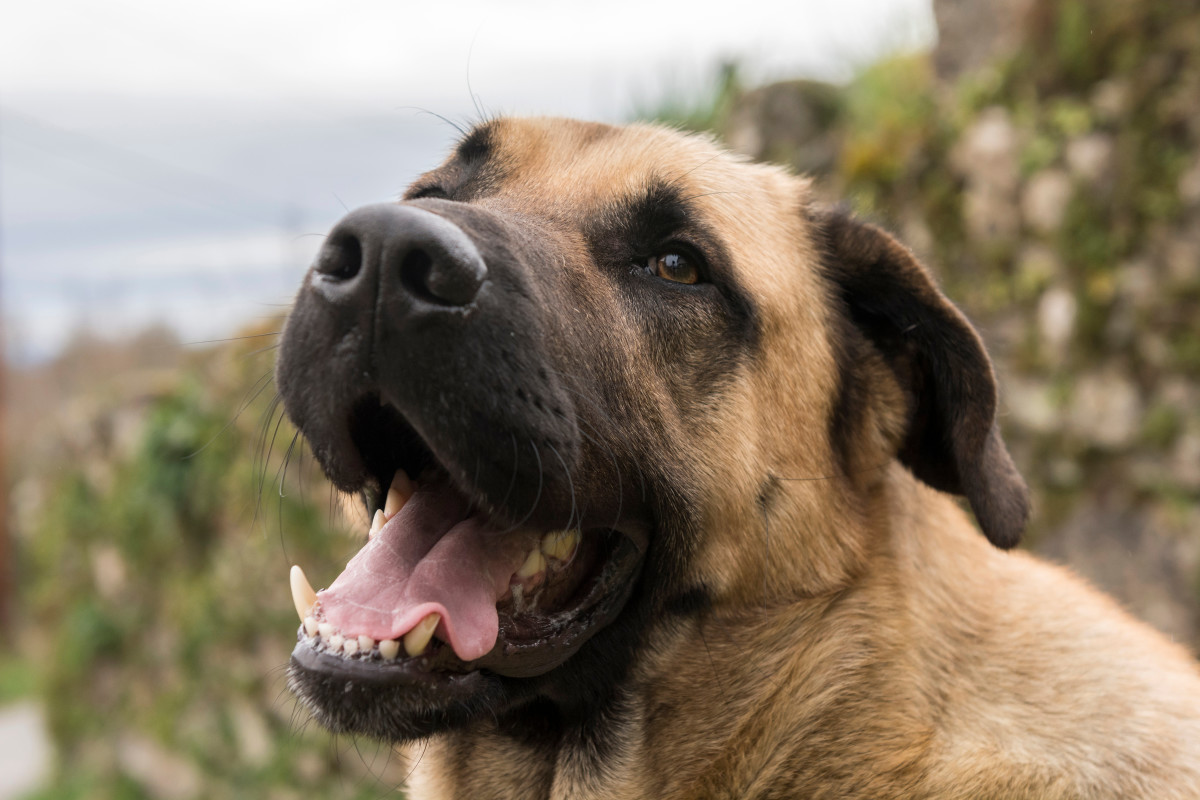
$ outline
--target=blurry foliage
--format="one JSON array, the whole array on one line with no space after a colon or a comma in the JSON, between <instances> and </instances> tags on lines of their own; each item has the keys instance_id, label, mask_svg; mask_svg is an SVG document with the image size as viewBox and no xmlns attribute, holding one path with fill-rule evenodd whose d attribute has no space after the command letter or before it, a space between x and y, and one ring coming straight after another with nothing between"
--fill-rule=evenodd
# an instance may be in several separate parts
<instances>
[{"instance_id":1,"label":"blurry foliage","mask_svg":"<svg viewBox=\"0 0 1200 800\"><path fill-rule=\"evenodd\" d=\"M297 797L376 797L398 780L372 776L388 763L388 752L371 743L339 742L307 723L307 713L296 710L283 678L297 623L287 588L287 569L293 561L316 567L314 578L346 561L355 546L335 514L328 487L295 447L282 482L282 461L295 434L286 421L279 423L270 385L246 405L247 392L270 366L270 355L249 355L250 346L202 354L190 360L179 379L134 400L137 432L123 448L87 440L50 477L32 529L19 538L24 615L31 626L36 673L0 667L0 686L34 683L43 700L60 763L55 780L39 798L145 798L145 776L127 774L129 741L147 740L184 761L184 774L197 782L197 797L269 797L289 786ZM114 410L100 402L87 416L92 423Z\"/></svg>"},{"instance_id":2,"label":"blurry foliage","mask_svg":"<svg viewBox=\"0 0 1200 800\"><path fill-rule=\"evenodd\" d=\"M732 101L743 89L736 63L726 63L721 66L711 88L703 91L697 97L694 92L671 91L664 97L658 99L653 104L640 107L634 114L637 118L693 132L705 132L715 130L720 120L729 114Z\"/></svg>"},{"instance_id":3,"label":"blurry foliage","mask_svg":"<svg viewBox=\"0 0 1200 800\"><path fill-rule=\"evenodd\" d=\"M928 167L925 161L928 143L939 138L939 127L929 59L922 54L891 58L866 69L842 93L840 158L837 168L850 196L864 213L876 213L887 202L887 198Z\"/></svg>"}]
</instances>

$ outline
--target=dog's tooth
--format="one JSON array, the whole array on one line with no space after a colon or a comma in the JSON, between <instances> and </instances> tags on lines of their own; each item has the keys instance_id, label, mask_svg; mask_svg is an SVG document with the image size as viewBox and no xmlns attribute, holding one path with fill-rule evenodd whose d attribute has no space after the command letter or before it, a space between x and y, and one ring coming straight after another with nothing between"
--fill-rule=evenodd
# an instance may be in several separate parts
<instances>
[{"instance_id":1,"label":"dog's tooth","mask_svg":"<svg viewBox=\"0 0 1200 800\"><path fill-rule=\"evenodd\" d=\"M311 616L306 616L303 621L304 628L306 633L309 637L315 637L318 633L318 622Z\"/></svg>"},{"instance_id":2,"label":"dog's tooth","mask_svg":"<svg viewBox=\"0 0 1200 800\"><path fill-rule=\"evenodd\" d=\"M356 654L359 649L357 637L348 637L343 641L342 650L346 656L352 656Z\"/></svg>"},{"instance_id":3,"label":"dog's tooth","mask_svg":"<svg viewBox=\"0 0 1200 800\"><path fill-rule=\"evenodd\" d=\"M523 579L531 577L545 570L546 566L546 559L540 549L533 549L516 573L517 577Z\"/></svg>"},{"instance_id":4,"label":"dog's tooth","mask_svg":"<svg viewBox=\"0 0 1200 800\"><path fill-rule=\"evenodd\" d=\"M366 653L372 650L375 645L375 641L372 637L364 635L359 635L357 638L357 643L359 651Z\"/></svg>"},{"instance_id":5,"label":"dog's tooth","mask_svg":"<svg viewBox=\"0 0 1200 800\"><path fill-rule=\"evenodd\" d=\"M345 640L341 633L335 633L327 640L328 647L335 653L341 650Z\"/></svg>"},{"instance_id":6,"label":"dog's tooth","mask_svg":"<svg viewBox=\"0 0 1200 800\"><path fill-rule=\"evenodd\" d=\"M293 565L290 572L290 588L295 608L302 623L316 602L316 594L309 583L302 569L297 565Z\"/></svg>"},{"instance_id":7,"label":"dog's tooth","mask_svg":"<svg viewBox=\"0 0 1200 800\"><path fill-rule=\"evenodd\" d=\"M541 550L546 556L562 561L568 560L573 554L580 541L581 535L578 529L553 532L544 535L541 542Z\"/></svg>"},{"instance_id":8,"label":"dog's tooth","mask_svg":"<svg viewBox=\"0 0 1200 800\"><path fill-rule=\"evenodd\" d=\"M372 538L383 526L387 520L385 513L381 510L377 509L372 520L371 526L368 533L368 538Z\"/></svg>"},{"instance_id":9,"label":"dog's tooth","mask_svg":"<svg viewBox=\"0 0 1200 800\"><path fill-rule=\"evenodd\" d=\"M410 657L419 655L424 652L440 620L440 614L435 612L428 615L403 637L405 651Z\"/></svg>"},{"instance_id":10,"label":"dog's tooth","mask_svg":"<svg viewBox=\"0 0 1200 800\"><path fill-rule=\"evenodd\" d=\"M399 652L400 642L394 639L389 639L379 641L379 651L382 658L387 661L395 660Z\"/></svg>"},{"instance_id":11,"label":"dog's tooth","mask_svg":"<svg viewBox=\"0 0 1200 800\"><path fill-rule=\"evenodd\" d=\"M336 630L332 624L325 622L318 623L318 632L321 639L328 643L336 633Z\"/></svg>"},{"instance_id":12,"label":"dog's tooth","mask_svg":"<svg viewBox=\"0 0 1200 800\"><path fill-rule=\"evenodd\" d=\"M414 491L413 485L407 474L402 470L397 470L388 491L383 511L385 519L389 519L403 507L411 497Z\"/></svg>"}]
</instances>

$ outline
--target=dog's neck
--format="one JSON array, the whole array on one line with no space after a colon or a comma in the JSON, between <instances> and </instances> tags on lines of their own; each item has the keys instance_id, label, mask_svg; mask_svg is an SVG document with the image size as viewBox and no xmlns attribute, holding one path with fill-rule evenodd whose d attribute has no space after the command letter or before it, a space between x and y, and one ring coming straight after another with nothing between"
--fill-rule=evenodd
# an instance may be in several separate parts
<instances>
[{"instance_id":1,"label":"dog's neck","mask_svg":"<svg viewBox=\"0 0 1200 800\"><path fill-rule=\"evenodd\" d=\"M786 706L806 735L824 741L852 735L856 741L869 739L862 730L844 731L835 696L842 687L872 685L875 703L894 695L894 708L920 716L929 688L898 681L894 675L937 675L938 642L914 642L910 634L918 619L946 614L943 605L956 599L930 571L954 570L954 563L991 549L951 498L924 487L903 468L895 464L856 513L879 517L869 526L846 528L842 550L813 554L827 574L842 574L841 584L809 584L808 591L795 591L795 576L805 570L785 572L781 560L796 557L786 545L805 533L780 526L760 552L764 564L757 600L748 603L744 596L698 608L691 617L662 619L649 630L657 647L644 651L629 680L608 707L570 724L545 708L521 710L522 721L493 720L413 746L413 797L479 796L511 781L511 797L587 797L618 796L646 785L647 774L672 775L672 785L662 784L663 796L704 796L703 775L768 773L772 756L793 747L798 728L771 729L770 736L791 735L792 741L764 741L751 748L729 745L764 728L760 720ZM663 754L645 752L643 742L685 743L695 740L713 758L664 769L652 762ZM737 715L711 715L712 703L680 704L678 699L700 692L718 696L718 707L739 710ZM761 765L720 765L721 756L762 759ZM875 740L889 736L889 720L880 716ZM812 686L812 696L779 695L788 692ZM919 662L930 668L896 669ZM704 647L705 658L695 658L695 647ZM744 660L755 659L755 668L747 671ZM854 536L871 529L873 538Z\"/></svg>"}]
</instances>

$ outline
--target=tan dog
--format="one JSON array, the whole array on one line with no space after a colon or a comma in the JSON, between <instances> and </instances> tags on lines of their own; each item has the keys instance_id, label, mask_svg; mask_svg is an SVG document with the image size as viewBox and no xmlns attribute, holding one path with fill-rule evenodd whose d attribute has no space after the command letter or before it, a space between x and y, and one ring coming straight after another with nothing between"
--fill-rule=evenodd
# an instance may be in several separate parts
<instances>
[{"instance_id":1,"label":"tan dog","mask_svg":"<svg viewBox=\"0 0 1200 800\"><path fill-rule=\"evenodd\" d=\"M1200 798L1200 672L1187 655L1062 569L1013 551L1027 517L1027 493L997 433L995 380L979 338L907 250L879 229L815 206L805 180L725 154L710 141L644 125L621 128L552 119L498 119L473 130L443 166L417 180L400 204L359 209L335 227L302 289L286 331L276 376L287 408L333 481L378 511L369 542L330 588L315 596L297 581L302 626L292 665L292 686L325 726L408 743L413 798ZM966 496L982 536L948 492Z\"/></svg>"}]
</instances>

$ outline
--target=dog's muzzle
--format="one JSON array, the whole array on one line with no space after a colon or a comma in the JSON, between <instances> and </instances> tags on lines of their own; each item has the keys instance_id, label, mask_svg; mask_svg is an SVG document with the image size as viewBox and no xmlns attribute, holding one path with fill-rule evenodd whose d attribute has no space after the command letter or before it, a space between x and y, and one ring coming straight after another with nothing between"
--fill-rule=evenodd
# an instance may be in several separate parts
<instances>
[{"instance_id":1,"label":"dog's muzzle","mask_svg":"<svg viewBox=\"0 0 1200 800\"><path fill-rule=\"evenodd\" d=\"M343 491L361 493L375 520L368 542L329 588L314 594L301 579L293 588L302 623L293 663L294 684L332 728L363 729L358 706L333 689L348 680L386 689L398 708L409 708L417 697L453 705L478 692L478 671L514 678L542 675L558 666L615 618L628 598L646 548L646 515L629 483L634 468L616 463L610 447L597 447L580 430L599 431L599 422L576 406L584 390L573 383L561 353L573 333L552 303L555 257L550 234L467 204L431 200L415 205L373 205L351 212L329 233L289 316L277 367L277 383L286 408L331 480Z\"/></svg>"}]
</instances>

